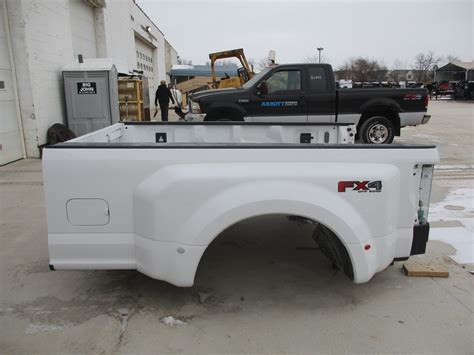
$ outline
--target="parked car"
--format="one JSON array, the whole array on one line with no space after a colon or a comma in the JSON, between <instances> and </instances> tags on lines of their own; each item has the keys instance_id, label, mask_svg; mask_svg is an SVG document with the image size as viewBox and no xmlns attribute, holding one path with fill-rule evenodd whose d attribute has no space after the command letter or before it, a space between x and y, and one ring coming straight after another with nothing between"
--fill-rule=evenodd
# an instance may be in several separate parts
<instances>
[{"instance_id":1,"label":"parked car","mask_svg":"<svg viewBox=\"0 0 474 355\"><path fill-rule=\"evenodd\" d=\"M427 115L428 95L427 89L413 88L408 89L390 88L380 88L349 90L336 88L332 67L327 64L293 64L289 65L279 65L264 69L240 88L222 89L198 92L190 95L189 102L190 112L188 117L192 119L208 121L295 122L322 123L339 122L355 124L362 142L378 144L391 143L396 135L400 135L400 128L407 126L413 126L427 123L431 117Z\"/></svg>"},{"instance_id":2,"label":"parked car","mask_svg":"<svg viewBox=\"0 0 474 355\"><path fill-rule=\"evenodd\" d=\"M281 214L302 219L315 225L313 237L334 265L356 283L365 283L396 260L405 260L411 255L424 253L429 234L428 213L433 166L439 159L435 146L331 144L350 137L352 128L341 125L295 124L265 125L254 123L229 124L216 122L196 124L180 123L129 122L115 125L66 142L46 147L43 154L43 167L50 262L50 269L135 269L151 277L169 282L178 286L192 286L199 263L209 245L225 230L235 224L256 216Z\"/></svg>"}]
</instances>

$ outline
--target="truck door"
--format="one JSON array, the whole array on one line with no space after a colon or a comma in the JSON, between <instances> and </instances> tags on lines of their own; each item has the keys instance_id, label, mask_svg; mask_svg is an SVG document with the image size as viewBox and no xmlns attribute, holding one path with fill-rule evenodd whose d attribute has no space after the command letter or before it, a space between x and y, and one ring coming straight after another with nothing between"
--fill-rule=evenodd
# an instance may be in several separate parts
<instances>
[{"instance_id":1,"label":"truck door","mask_svg":"<svg viewBox=\"0 0 474 355\"><path fill-rule=\"evenodd\" d=\"M302 71L299 67L293 68L283 68L272 73L266 80L262 81L255 92L252 93L250 100L250 113L253 122L307 122L307 112L305 86Z\"/></svg>"},{"instance_id":2,"label":"truck door","mask_svg":"<svg viewBox=\"0 0 474 355\"><path fill-rule=\"evenodd\" d=\"M334 85L328 80L335 80L331 77L328 77L328 72L324 66L311 66L307 68L308 72L307 79L308 77L308 122L324 123L335 122L335 90Z\"/></svg>"}]
</instances>

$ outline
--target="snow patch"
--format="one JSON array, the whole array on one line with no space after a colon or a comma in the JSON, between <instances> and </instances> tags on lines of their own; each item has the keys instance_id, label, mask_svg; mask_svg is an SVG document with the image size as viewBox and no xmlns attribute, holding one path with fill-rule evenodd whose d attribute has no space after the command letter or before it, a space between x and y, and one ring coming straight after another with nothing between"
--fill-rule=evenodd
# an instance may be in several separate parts
<instances>
[{"instance_id":1,"label":"snow patch","mask_svg":"<svg viewBox=\"0 0 474 355\"><path fill-rule=\"evenodd\" d=\"M59 325L47 324L29 324L25 332L27 334L36 334L41 332L60 331L64 329L64 326Z\"/></svg>"},{"instance_id":2,"label":"snow patch","mask_svg":"<svg viewBox=\"0 0 474 355\"><path fill-rule=\"evenodd\" d=\"M415 138L432 139L439 139L440 137L432 135L426 134L416 134L412 136Z\"/></svg>"},{"instance_id":3,"label":"snow patch","mask_svg":"<svg viewBox=\"0 0 474 355\"><path fill-rule=\"evenodd\" d=\"M159 319L164 324L168 326L175 327L175 326L186 325L187 323L171 316L166 316Z\"/></svg>"},{"instance_id":4,"label":"snow patch","mask_svg":"<svg viewBox=\"0 0 474 355\"><path fill-rule=\"evenodd\" d=\"M474 189L463 188L450 191L445 200L441 202L430 204L429 221L457 221L466 227L441 228L432 228L430 232L430 240L438 240L452 245L457 251L452 259L461 264L469 264L474 263Z\"/></svg>"}]
</instances>

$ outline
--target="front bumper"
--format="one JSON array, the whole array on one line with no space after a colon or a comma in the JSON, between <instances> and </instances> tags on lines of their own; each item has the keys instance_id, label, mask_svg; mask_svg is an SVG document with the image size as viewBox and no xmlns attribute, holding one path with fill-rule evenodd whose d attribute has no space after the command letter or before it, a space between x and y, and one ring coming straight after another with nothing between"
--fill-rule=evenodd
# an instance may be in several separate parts
<instances>
[{"instance_id":1,"label":"front bumper","mask_svg":"<svg viewBox=\"0 0 474 355\"><path fill-rule=\"evenodd\" d=\"M411 250L410 255L413 255L424 254L426 250L426 245L428 241L429 237L429 233L430 227L429 223L427 223L423 224L415 225L413 229L413 238Z\"/></svg>"},{"instance_id":2,"label":"front bumper","mask_svg":"<svg viewBox=\"0 0 474 355\"><path fill-rule=\"evenodd\" d=\"M431 115L426 115L426 113L423 117L422 122L422 124L425 124L429 122L431 118Z\"/></svg>"}]
</instances>

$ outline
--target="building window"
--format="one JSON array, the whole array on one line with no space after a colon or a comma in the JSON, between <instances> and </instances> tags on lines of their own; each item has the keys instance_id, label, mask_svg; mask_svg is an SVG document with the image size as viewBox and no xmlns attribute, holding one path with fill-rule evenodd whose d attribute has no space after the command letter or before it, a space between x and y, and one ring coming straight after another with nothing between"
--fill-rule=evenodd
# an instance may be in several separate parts
<instances>
[{"instance_id":1,"label":"building window","mask_svg":"<svg viewBox=\"0 0 474 355\"><path fill-rule=\"evenodd\" d=\"M5 81L0 81L0 90L5 90Z\"/></svg>"}]
</instances>

